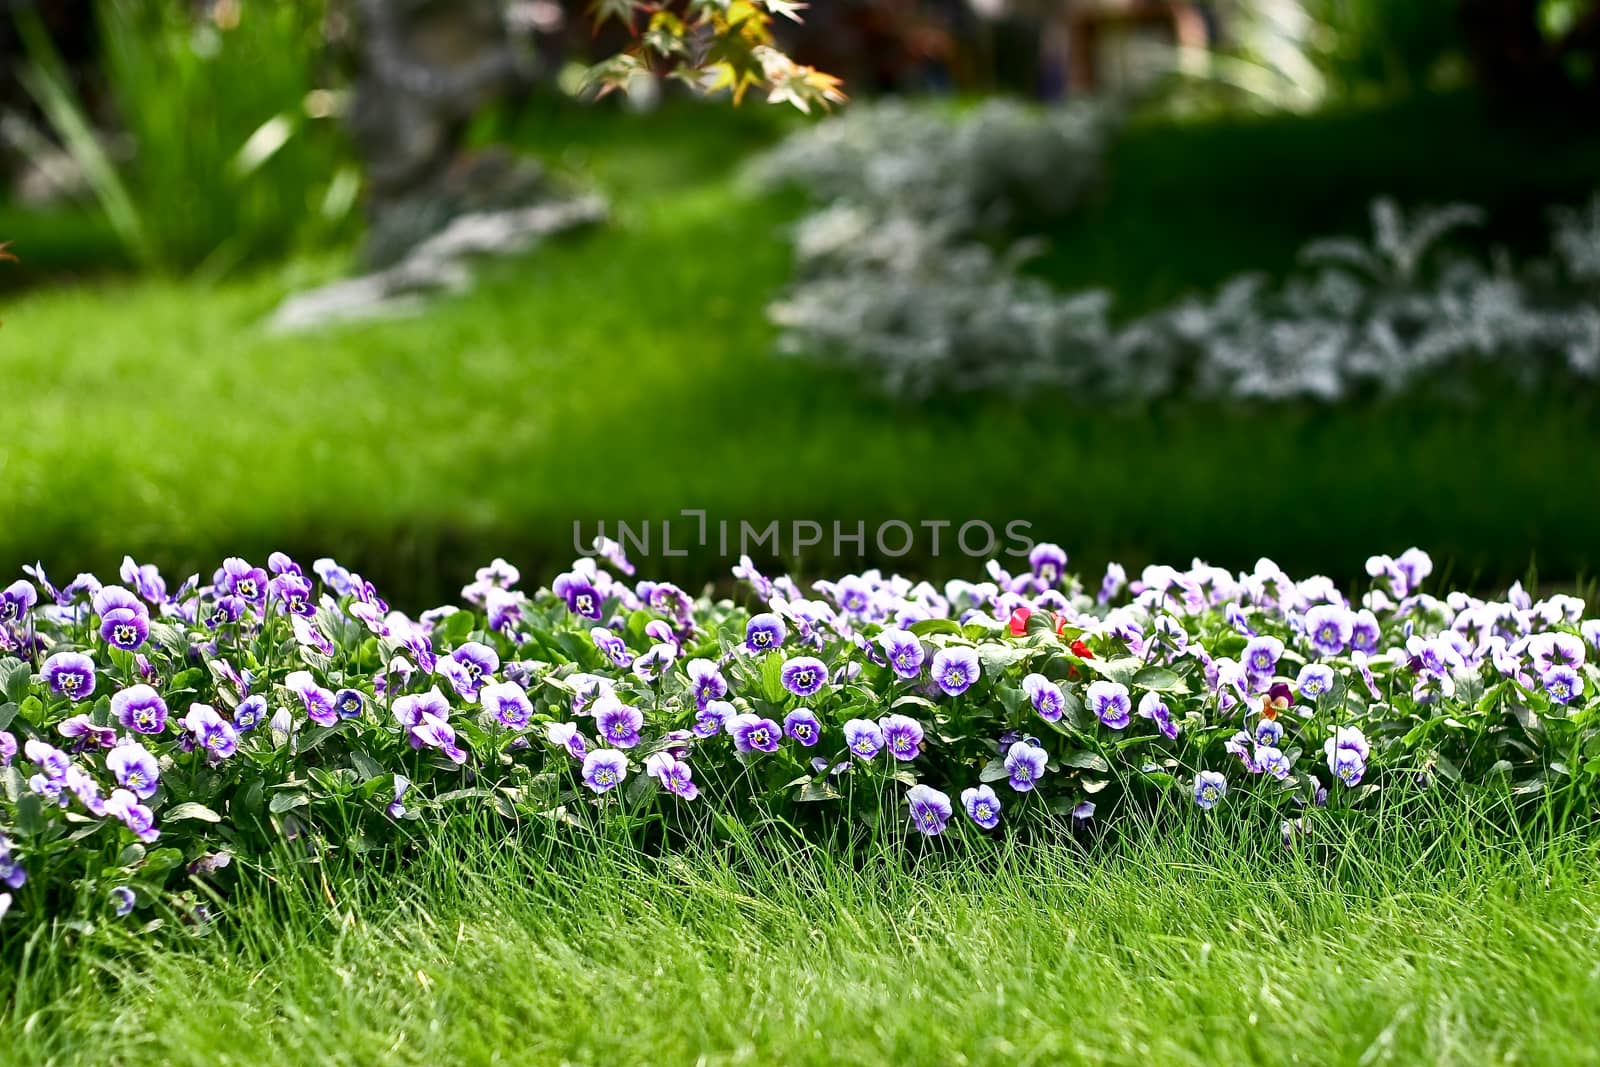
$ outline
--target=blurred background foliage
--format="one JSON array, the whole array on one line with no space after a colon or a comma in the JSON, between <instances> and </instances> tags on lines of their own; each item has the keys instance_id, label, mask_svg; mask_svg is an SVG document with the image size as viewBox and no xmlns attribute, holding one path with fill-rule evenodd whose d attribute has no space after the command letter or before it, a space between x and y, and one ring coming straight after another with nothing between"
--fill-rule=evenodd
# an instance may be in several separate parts
<instances>
[{"instance_id":1,"label":"blurred background foliage","mask_svg":"<svg viewBox=\"0 0 1600 1067\"><path fill-rule=\"evenodd\" d=\"M1241 568L1268 554L1293 570L1350 577L1366 554L1422 544L1465 581L1581 577L1594 569L1600 438L1592 388L1499 389L1340 402L1165 398L1104 405L1049 390L895 398L844 366L772 356L779 333L766 311L796 276L792 234L809 196L775 179L752 191L743 176L756 158L817 121L789 110L702 100L646 76L599 104L584 98L574 72L627 44L615 26L596 36L583 9L549 2L508 5L529 75L462 119L465 147L507 146L572 185L601 191L613 205L608 225L484 267L473 290L407 318L283 335L263 325L284 295L354 271L370 208L368 166L345 131L364 52L359 11L335 1L40 0L0 18L0 236L22 260L0 266L0 379L10 400L0 454L0 556L65 569L110 569L125 551L179 569L275 548L341 557L405 603L442 596L493 554L540 572L571 557L574 521L659 519L706 507L714 521L1028 520L1085 564L1202 558ZM1185 6L1191 29L1100 27L1094 84L1086 84L1079 20L1090 4L817 2L780 38L795 59L841 76L856 102L891 94L935 97L961 115L996 93L1054 110L1089 99L1113 115L1095 172L1066 211L1027 210L1002 228L1032 250L1019 272L1054 291L1106 290L1120 321L1209 293L1245 272L1283 278L1311 239L1369 233L1371 203L1388 195L1408 209L1460 201L1481 207L1485 223L1461 241L1485 262L1524 261L1548 248L1552 207L1582 204L1600 183L1596 58L1600 6L1575 0L1242 0ZM970 560L801 559L814 570L882 563L935 575L973 570ZM688 582L719 578L731 562L698 552L647 566Z\"/></svg>"}]
</instances>

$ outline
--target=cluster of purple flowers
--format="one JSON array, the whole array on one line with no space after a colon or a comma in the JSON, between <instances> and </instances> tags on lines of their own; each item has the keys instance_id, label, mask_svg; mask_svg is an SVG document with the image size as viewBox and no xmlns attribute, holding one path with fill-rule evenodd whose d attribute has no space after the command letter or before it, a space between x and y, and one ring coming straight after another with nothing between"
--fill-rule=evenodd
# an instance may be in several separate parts
<instances>
[{"instance_id":1,"label":"cluster of purple flowers","mask_svg":"<svg viewBox=\"0 0 1600 1067\"><path fill-rule=\"evenodd\" d=\"M156 568L126 560L114 585L84 574L58 589L39 566L0 591L0 758L56 827L43 836L0 795L0 884L19 891L69 815L76 841L103 835L110 853L174 837L190 866L216 877L217 824L254 803L285 834L347 825L353 805L386 825L423 818L447 797L490 796L498 807L571 815L576 796L599 818L611 806L775 803L894 796L905 829L937 837L956 825L985 834L1014 819L1071 816L1071 825L1168 789L1208 812L1242 789L1299 809L1357 801L1378 777L1418 786L1437 775L1486 781L1543 744L1565 755L1600 750L1589 714L1600 628L1574 596L1535 599L1516 586L1500 601L1422 591L1433 565L1420 551L1367 561L1371 584L1352 598L1326 577L1295 580L1266 559L1240 575L1210 566L1110 568L1091 595L1067 572L1065 551L1040 544L1019 574L992 563L980 580L933 584L870 571L804 587L743 560L735 572L754 596L745 607L694 599L674 585L637 579L618 545L606 542L543 589L523 590L517 568L497 559L462 590L461 603L410 616L389 606L363 577L326 558L306 567L277 552L262 567L231 557L211 576L169 584ZM161 886L130 881L109 898L119 914L155 897Z\"/></svg>"}]
</instances>

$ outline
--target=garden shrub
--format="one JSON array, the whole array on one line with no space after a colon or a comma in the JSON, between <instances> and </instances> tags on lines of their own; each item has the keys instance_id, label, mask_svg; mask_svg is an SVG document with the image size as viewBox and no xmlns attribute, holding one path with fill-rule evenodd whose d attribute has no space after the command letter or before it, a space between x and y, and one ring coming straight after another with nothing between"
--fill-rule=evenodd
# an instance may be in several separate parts
<instances>
[{"instance_id":1,"label":"garden shrub","mask_svg":"<svg viewBox=\"0 0 1600 1067\"><path fill-rule=\"evenodd\" d=\"M1392 803L1432 790L1488 791L1516 810L1589 815L1600 758L1594 692L1600 627L1572 595L1535 600L1519 586L1498 600L1423 591L1432 562L1419 550L1367 560L1371 583L1352 600L1322 576L1296 580L1266 559L1242 575L1205 565L1148 568L1130 582L1117 566L1088 588L1066 572L1064 551L1037 544L1017 574L993 562L981 580L934 585L871 571L803 587L740 562L741 602L693 597L673 585L641 580L613 543L542 588L523 592L517 570L500 560L479 572L458 603L411 616L390 608L367 581L324 558L307 570L278 553L262 568L232 557L210 579L168 584L155 568L125 561L116 585L82 574L58 589L38 566L0 592L0 872L8 925L95 914L198 919L241 865L278 870L340 854L402 859L415 836L461 809L547 822L581 848L584 827L671 836L715 832L719 819L781 816L806 832L891 843L924 835L975 848L983 837L1106 823L1141 810L1253 821L1292 840L1324 816L1358 820L1380 791Z\"/></svg>"},{"instance_id":2,"label":"garden shrub","mask_svg":"<svg viewBox=\"0 0 1600 1067\"><path fill-rule=\"evenodd\" d=\"M1028 395L1044 386L1087 401L1183 397L1325 400L1438 386L1445 372L1472 371L1480 389L1593 380L1600 365L1600 193L1585 211L1554 211L1551 257L1514 266L1502 255L1489 264L1445 246L1445 237L1480 220L1479 210L1462 204L1417 212L1410 220L1388 199L1373 204L1373 240L1325 239L1305 246L1301 270L1279 283L1257 274L1234 278L1210 296L1194 297L1127 323L1117 323L1107 292L1061 293L1021 268L1039 246L1028 227L1070 209L1096 177L1104 149L1105 119L1090 112L1032 112L1013 105L992 105L963 118L896 105L842 116L796 135L756 166L763 181L796 181L819 205L795 227L797 279L769 308L783 354L850 364L898 397L990 389ZM1057 175L1056 198L1041 196ZM983 152L997 173L985 174Z\"/></svg>"}]
</instances>

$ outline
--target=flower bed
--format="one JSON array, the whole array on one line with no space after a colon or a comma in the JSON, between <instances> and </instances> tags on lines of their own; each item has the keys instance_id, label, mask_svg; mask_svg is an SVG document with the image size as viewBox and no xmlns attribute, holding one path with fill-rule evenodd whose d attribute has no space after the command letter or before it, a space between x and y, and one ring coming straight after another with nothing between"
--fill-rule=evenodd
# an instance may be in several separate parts
<instances>
[{"instance_id":1,"label":"flower bed","mask_svg":"<svg viewBox=\"0 0 1600 1067\"><path fill-rule=\"evenodd\" d=\"M116 586L83 574L58 590L39 567L0 592L0 879L7 922L37 923L76 910L198 915L235 855L255 863L340 850L391 856L458 804L575 825L710 827L702 812L781 811L798 823L914 839L916 834L968 838L1115 818L1122 806L1177 800L1217 816L1246 797L1277 812L1266 831L1292 838L1314 808L1356 809L1378 790L1413 794L1442 782L1585 811L1600 762L1600 738L1591 701L1600 621L1583 622L1583 601L1562 594L1538 601L1516 586L1500 602L1422 592L1432 564L1421 551L1369 559L1370 585L1352 603L1325 577L1295 581L1266 559L1245 575L1206 566L1149 568L1132 582L1115 566L1090 590L1065 572L1065 552L1039 544L1020 575L992 563L984 580L935 586L872 572L800 586L738 566L748 605L694 598L675 586L639 580L616 545L605 542L544 589L523 593L515 568L497 560L462 591L462 604L407 616L388 607L369 583L326 558L306 570L279 553L263 569L232 558L204 585L196 575L171 590L156 569L126 560Z\"/></svg>"}]
</instances>

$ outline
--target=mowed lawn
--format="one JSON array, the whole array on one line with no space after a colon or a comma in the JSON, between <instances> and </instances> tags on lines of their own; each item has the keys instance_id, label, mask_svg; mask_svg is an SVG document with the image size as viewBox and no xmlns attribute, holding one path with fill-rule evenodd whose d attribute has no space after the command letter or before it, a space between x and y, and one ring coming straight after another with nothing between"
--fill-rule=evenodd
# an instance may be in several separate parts
<instances>
[{"instance_id":1,"label":"mowed lawn","mask_svg":"<svg viewBox=\"0 0 1600 1067\"><path fill-rule=\"evenodd\" d=\"M1600 425L1589 393L1353 407L1164 405L1111 411L1069 396L949 399L915 409L886 400L848 374L775 357L763 308L790 274L784 228L801 207L794 196L737 193L734 166L796 120L757 109L670 108L652 116L551 107L506 123L508 136L615 198L615 222L484 270L481 288L415 318L288 337L269 335L262 322L284 293L335 274L348 260L338 249L213 284L89 273L73 284L29 288L0 299L1 556L17 565L41 557L52 571L111 570L125 552L188 573L231 553L334 554L376 579L394 601L416 608L453 590L483 559L502 554L543 578L570 558L574 520L661 518L702 507L716 520L908 521L1029 520L1036 538L1061 541L1088 572L1107 559L1185 561L1197 555L1238 568L1269 554L1296 572L1353 576L1368 553L1425 545L1463 582L1502 583L1536 565L1544 578L1573 579L1593 570L1592 496L1600 481ZM1055 233L1042 269L1066 286L1112 285L1130 314L1248 268L1283 270L1308 236L1362 230L1370 197L1391 190L1411 202L1474 198L1495 210L1500 240L1535 246L1541 203L1577 200L1600 179L1600 150L1588 139L1493 122L1467 100L1347 115L1192 126L1136 123L1116 146L1106 189ZM697 581L724 575L728 561L697 553L647 561L652 573ZM927 539L897 566L931 576L976 569L962 557L927 558ZM25 259L51 232L34 218L15 250ZM869 561L810 558L810 570L853 568Z\"/></svg>"},{"instance_id":2,"label":"mowed lawn","mask_svg":"<svg viewBox=\"0 0 1600 1067\"><path fill-rule=\"evenodd\" d=\"M770 833L735 835L735 844L652 859L622 845L458 828L391 877L331 860L307 888L241 892L209 937L62 929L39 934L21 971L4 969L1 1061L22 1064L812 1064L1558 1064L1595 1062L1600 1039L1600 861L1593 842L1521 840L1462 820L1428 829L1383 817L1342 829L1323 818L1310 842L1285 851L1265 815L1226 808L1154 831L1136 830L1119 841L968 849L940 840L916 860L841 855Z\"/></svg>"}]
</instances>

